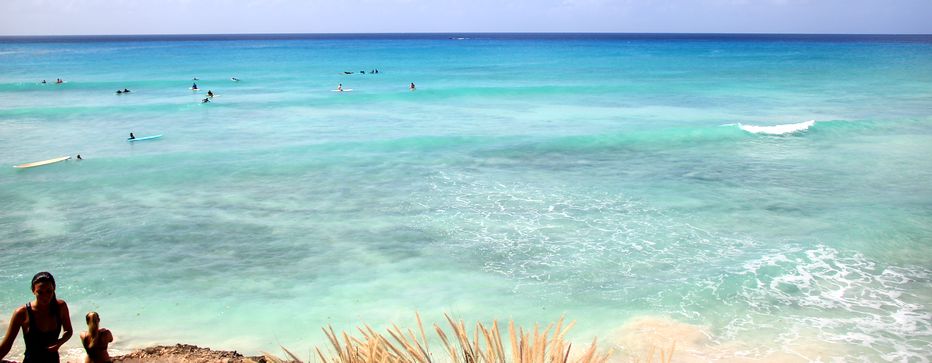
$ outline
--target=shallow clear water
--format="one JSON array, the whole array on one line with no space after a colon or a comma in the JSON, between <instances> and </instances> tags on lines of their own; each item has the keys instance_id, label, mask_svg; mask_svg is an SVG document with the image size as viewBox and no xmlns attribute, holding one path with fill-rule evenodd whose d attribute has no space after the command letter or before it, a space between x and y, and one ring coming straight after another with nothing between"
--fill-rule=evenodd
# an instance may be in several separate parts
<instances>
[{"instance_id":1,"label":"shallow clear water","mask_svg":"<svg viewBox=\"0 0 932 363\"><path fill-rule=\"evenodd\" d=\"M608 345L626 345L615 336L642 317L685 325L707 334L709 341L695 347L709 357L749 356L778 361L780 352L801 360L927 361L932 351L932 67L932 37L582 36L384 36L380 36L0 40L0 166L0 277L0 323L7 324L9 311L31 299L29 280L36 271L51 270L80 330L86 310L96 310L118 338L118 351L149 344L183 342L254 353L277 350L278 343L301 351L324 342L319 326L411 324L415 311L438 323L445 311L467 320L515 319L525 325L567 317L578 322L572 336L584 342L598 335ZM80 153L85 159L18 171L9 166ZM126 143L128 133L165 135L154 141ZM210 104L199 103L208 88L218 95ZM202 92L189 91L194 76ZM353 92L331 92L340 83Z\"/></svg>"}]
</instances>

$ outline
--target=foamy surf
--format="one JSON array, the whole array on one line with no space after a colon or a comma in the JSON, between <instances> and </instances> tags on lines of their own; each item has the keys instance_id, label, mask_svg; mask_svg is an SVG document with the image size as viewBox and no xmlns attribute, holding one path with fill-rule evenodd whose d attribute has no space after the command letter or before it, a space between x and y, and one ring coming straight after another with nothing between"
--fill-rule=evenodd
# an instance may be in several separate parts
<instances>
[{"instance_id":1,"label":"foamy surf","mask_svg":"<svg viewBox=\"0 0 932 363\"><path fill-rule=\"evenodd\" d=\"M806 130L815 124L815 119L798 123L767 126L744 125L740 123L736 124L739 128L745 131L756 134L779 135L794 133Z\"/></svg>"}]
</instances>

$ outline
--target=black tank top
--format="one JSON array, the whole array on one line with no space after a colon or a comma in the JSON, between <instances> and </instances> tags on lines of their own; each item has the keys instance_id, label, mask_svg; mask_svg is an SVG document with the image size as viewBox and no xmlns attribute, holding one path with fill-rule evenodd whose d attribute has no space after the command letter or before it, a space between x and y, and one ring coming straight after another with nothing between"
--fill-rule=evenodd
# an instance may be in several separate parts
<instances>
[{"instance_id":1,"label":"black tank top","mask_svg":"<svg viewBox=\"0 0 932 363\"><path fill-rule=\"evenodd\" d=\"M26 349L23 363L59 363L59 356L58 352L49 352L48 347L56 343L59 337L61 329L61 325L60 312L55 309L52 314L56 322L56 327L54 331L43 332L38 329L38 325L31 308L31 302L25 305L29 322L29 332L24 331L24 337L26 345Z\"/></svg>"}]
</instances>

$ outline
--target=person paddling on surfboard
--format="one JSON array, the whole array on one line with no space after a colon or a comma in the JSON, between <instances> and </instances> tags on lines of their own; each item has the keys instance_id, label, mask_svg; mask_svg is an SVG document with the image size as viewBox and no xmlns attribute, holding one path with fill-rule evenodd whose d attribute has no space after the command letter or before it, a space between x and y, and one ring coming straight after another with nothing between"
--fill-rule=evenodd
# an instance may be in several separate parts
<instances>
[{"instance_id":1,"label":"person paddling on surfboard","mask_svg":"<svg viewBox=\"0 0 932 363\"><path fill-rule=\"evenodd\" d=\"M209 98L204 98L202 101L202 103L208 103L210 102Z\"/></svg>"},{"instance_id":2,"label":"person paddling on surfboard","mask_svg":"<svg viewBox=\"0 0 932 363\"><path fill-rule=\"evenodd\" d=\"M132 132L130 132L129 137L130 140L132 140L136 138Z\"/></svg>"}]
</instances>

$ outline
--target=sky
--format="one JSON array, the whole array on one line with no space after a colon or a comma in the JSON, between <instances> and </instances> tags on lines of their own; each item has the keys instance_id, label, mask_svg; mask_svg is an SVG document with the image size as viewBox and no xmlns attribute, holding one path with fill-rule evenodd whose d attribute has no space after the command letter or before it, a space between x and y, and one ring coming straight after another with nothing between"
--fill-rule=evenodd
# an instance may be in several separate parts
<instances>
[{"instance_id":1,"label":"sky","mask_svg":"<svg viewBox=\"0 0 932 363\"><path fill-rule=\"evenodd\" d=\"M289 33L384 33L449 32L607 32L640 33L836 33L859 34L932 34L932 0L0 0L0 35L188 34Z\"/></svg>"}]
</instances>

